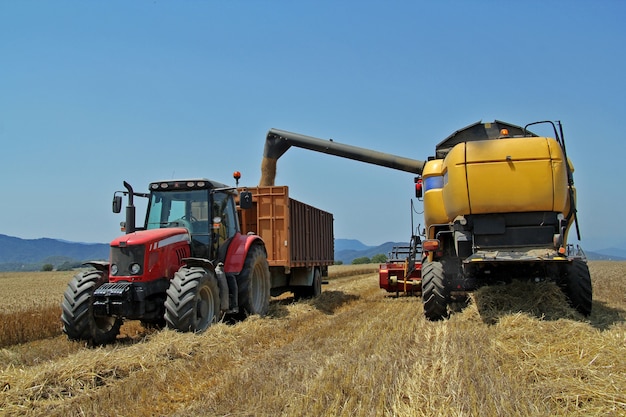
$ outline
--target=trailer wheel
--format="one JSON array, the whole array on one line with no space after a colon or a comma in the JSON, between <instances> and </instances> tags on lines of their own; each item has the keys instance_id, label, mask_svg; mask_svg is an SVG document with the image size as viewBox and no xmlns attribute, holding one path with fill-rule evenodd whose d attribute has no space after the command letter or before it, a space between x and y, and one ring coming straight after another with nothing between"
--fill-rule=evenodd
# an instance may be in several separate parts
<instances>
[{"instance_id":1,"label":"trailer wheel","mask_svg":"<svg viewBox=\"0 0 626 417\"><path fill-rule=\"evenodd\" d=\"M114 342L119 332L123 320L113 317L94 317L93 312L93 294L95 290L107 281L105 273L98 271L87 271L74 276L64 293L61 318L63 323L63 330L70 340L83 340L88 341L95 345L99 345Z\"/></svg>"},{"instance_id":2,"label":"trailer wheel","mask_svg":"<svg viewBox=\"0 0 626 417\"><path fill-rule=\"evenodd\" d=\"M219 320L220 302L217 279L203 268L195 267L192 268L182 268L176 272L170 283L167 293L167 298L165 302L165 320L167 327L184 332L202 332Z\"/></svg>"},{"instance_id":3,"label":"trailer wheel","mask_svg":"<svg viewBox=\"0 0 626 417\"><path fill-rule=\"evenodd\" d=\"M321 273L318 268L314 268L313 282L311 286L297 286L293 287L294 298L297 300L307 298L312 298L316 297L320 295L322 291L322 284Z\"/></svg>"},{"instance_id":4,"label":"trailer wheel","mask_svg":"<svg viewBox=\"0 0 626 417\"><path fill-rule=\"evenodd\" d=\"M269 308L270 290L270 275L266 252L262 246L258 245L253 245L249 250L248 254L241 272L237 278L239 297L239 306L244 310L243 312L251 315L256 314L263 316L266 314Z\"/></svg>"},{"instance_id":5,"label":"trailer wheel","mask_svg":"<svg viewBox=\"0 0 626 417\"><path fill-rule=\"evenodd\" d=\"M572 307L585 316L590 316L592 308L592 285L588 265L583 260L575 259L572 263L568 265L564 273L561 278L561 284L563 291L567 297L569 302Z\"/></svg>"},{"instance_id":6,"label":"trailer wheel","mask_svg":"<svg viewBox=\"0 0 626 417\"><path fill-rule=\"evenodd\" d=\"M434 321L441 320L448 317L444 269L441 262L424 262L422 266L422 291L425 317L429 320Z\"/></svg>"}]
</instances>

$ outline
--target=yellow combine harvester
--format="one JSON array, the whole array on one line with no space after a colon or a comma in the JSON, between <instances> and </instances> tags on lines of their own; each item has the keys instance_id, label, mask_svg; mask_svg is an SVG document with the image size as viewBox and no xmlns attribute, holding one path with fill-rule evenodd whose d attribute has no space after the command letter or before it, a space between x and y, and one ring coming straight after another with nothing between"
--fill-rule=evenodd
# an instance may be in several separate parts
<instances>
[{"instance_id":1,"label":"yellow combine harvester","mask_svg":"<svg viewBox=\"0 0 626 417\"><path fill-rule=\"evenodd\" d=\"M573 307L586 316L590 314L592 305L591 279L584 254L579 247L567 244L568 233L573 224L578 234L572 165L567 158L561 123L547 122L531 123L524 128L500 121L489 123L476 123L454 133L436 146L435 155L425 162L364 149L293 133L272 129L268 132L264 155L264 167L275 166L275 162L291 145L418 174L415 180L417 197L423 199L425 222L422 265L422 295L427 319L438 320L448 316L448 305L452 302L465 300L468 293L482 285L509 281L514 278L555 281L563 290ZM539 123L552 125L554 137L542 137L531 132L526 128Z\"/></svg>"},{"instance_id":2,"label":"yellow combine harvester","mask_svg":"<svg viewBox=\"0 0 626 417\"><path fill-rule=\"evenodd\" d=\"M592 301L591 281L585 258L580 248L567 245L568 232L574 223L578 232L573 181L573 168L567 158L561 126L552 124L555 138L537 136L524 128L497 121L493 123L478 123L456 132L436 146L436 156L425 164L421 179L423 194L426 234L423 246L426 255L422 267L422 287L425 313L430 320L446 317L448 301L467 296L466 292L483 284L509 280L513 278L550 279L560 284L573 306L586 315L590 314ZM418 180L417 194L422 194Z\"/></svg>"}]
</instances>

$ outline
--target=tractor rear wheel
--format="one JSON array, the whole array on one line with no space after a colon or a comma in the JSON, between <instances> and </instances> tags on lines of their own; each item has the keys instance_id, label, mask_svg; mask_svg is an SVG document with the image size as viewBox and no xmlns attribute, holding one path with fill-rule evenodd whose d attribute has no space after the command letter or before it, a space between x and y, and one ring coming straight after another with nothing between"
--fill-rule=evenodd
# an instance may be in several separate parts
<instances>
[{"instance_id":1,"label":"tractor rear wheel","mask_svg":"<svg viewBox=\"0 0 626 417\"><path fill-rule=\"evenodd\" d=\"M176 272L170 283L167 293L167 298L165 302L165 320L167 327L184 332L202 332L218 321L220 309L220 297L216 277L205 269L197 267L183 268Z\"/></svg>"},{"instance_id":2,"label":"tractor rear wheel","mask_svg":"<svg viewBox=\"0 0 626 417\"><path fill-rule=\"evenodd\" d=\"M447 302L445 284L445 279L444 268L441 262L429 262L427 261L422 264L422 291L425 317L429 320L434 321L441 320L448 317Z\"/></svg>"},{"instance_id":3,"label":"tractor rear wheel","mask_svg":"<svg viewBox=\"0 0 626 417\"><path fill-rule=\"evenodd\" d=\"M561 286L572 307L585 316L590 316L592 308L592 286L591 279L587 263L576 258L572 263L568 265L561 279Z\"/></svg>"},{"instance_id":4,"label":"tractor rear wheel","mask_svg":"<svg viewBox=\"0 0 626 417\"><path fill-rule=\"evenodd\" d=\"M114 317L97 317L93 315L93 294L95 290L107 281L105 273L100 271L89 271L75 275L66 288L62 305L62 314L63 330L70 340L84 340L99 345L113 342L119 333L122 320Z\"/></svg>"},{"instance_id":5,"label":"tractor rear wheel","mask_svg":"<svg viewBox=\"0 0 626 417\"><path fill-rule=\"evenodd\" d=\"M242 308L244 313L251 315L257 314L263 316L268 313L270 294L270 273L265 250L261 245L255 244L249 250L244 265L241 272L237 277L240 309Z\"/></svg>"}]
</instances>

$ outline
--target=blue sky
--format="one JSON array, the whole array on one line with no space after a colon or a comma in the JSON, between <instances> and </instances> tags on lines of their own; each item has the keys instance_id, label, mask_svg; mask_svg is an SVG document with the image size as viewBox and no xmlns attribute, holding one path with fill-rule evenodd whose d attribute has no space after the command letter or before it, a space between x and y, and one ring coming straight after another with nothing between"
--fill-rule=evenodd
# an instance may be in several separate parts
<instances>
[{"instance_id":1,"label":"blue sky","mask_svg":"<svg viewBox=\"0 0 626 417\"><path fill-rule=\"evenodd\" d=\"M111 213L111 197L125 180L144 191L150 181L170 178L205 177L232 184L231 172L242 171L241 185L258 184L265 133L273 127L422 160L433 154L435 145L454 131L479 120L501 120L520 125L539 120L562 120L570 158L574 162L583 248L597 249L626 244L624 149L624 120L626 116L626 2L620 1L234 1L0 1L0 171L5 195L0 201L0 233L29 239L46 237L85 242L108 242L118 235L122 216ZM369 245L410 238L413 175L300 149L290 149L279 161L276 183L290 186L292 197L334 213L336 238L356 238Z\"/></svg>"}]
</instances>

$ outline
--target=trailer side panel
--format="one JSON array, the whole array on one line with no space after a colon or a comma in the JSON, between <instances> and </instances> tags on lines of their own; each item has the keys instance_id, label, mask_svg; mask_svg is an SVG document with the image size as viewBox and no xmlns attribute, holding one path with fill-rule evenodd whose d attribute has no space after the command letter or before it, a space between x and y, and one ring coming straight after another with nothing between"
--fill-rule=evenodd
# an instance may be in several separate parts
<instances>
[{"instance_id":1,"label":"trailer side panel","mask_svg":"<svg viewBox=\"0 0 626 417\"><path fill-rule=\"evenodd\" d=\"M253 193L253 209L241 211L240 216L241 227L243 233L251 232L259 235L265 243L270 267L282 266L288 269L298 267L326 266L334 264L334 249L333 218L332 214L296 200L289 198L288 186L266 186L264 187L249 187L245 189Z\"/></svg>"}]
</instances>

